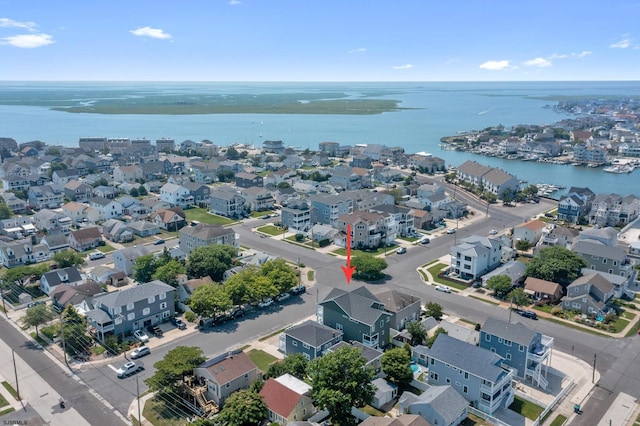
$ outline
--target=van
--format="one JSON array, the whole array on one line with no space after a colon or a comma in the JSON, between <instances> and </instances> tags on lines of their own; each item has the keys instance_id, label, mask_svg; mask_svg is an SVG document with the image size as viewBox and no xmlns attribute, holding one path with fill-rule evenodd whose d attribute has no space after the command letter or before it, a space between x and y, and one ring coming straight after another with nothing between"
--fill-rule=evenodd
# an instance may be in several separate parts
<instances>
[{"instance_id":1,"label":"van","mask_svg":"<svg viewBox=\"0 0 640 426\"><path fill-rule=\"evenodd\" d=\"M92 260L96 260L100 259L105 258L105 254L101 252L94 252L89 255L89 259Z\"/></svg>"}]
</instances>

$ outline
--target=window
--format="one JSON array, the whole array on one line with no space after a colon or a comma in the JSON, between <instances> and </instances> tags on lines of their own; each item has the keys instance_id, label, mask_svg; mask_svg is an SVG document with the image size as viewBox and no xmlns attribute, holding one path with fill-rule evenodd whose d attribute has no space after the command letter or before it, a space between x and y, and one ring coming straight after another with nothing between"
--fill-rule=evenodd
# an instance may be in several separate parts
<instances>
[{"instance_id":1,"label":"window","mask_svg":"<svg viewBox=\"0 0 640 426\"><path fill-rule=\"evenodd\" d=\"M166 309L167 305L167 303L166 302L162 302L160 305L160 309Z\"/></svg>"},{"instance_id":2,"label":"window","mask_svg":"<svg viewBox=\"0 0 640 426\"><path fill-rule=\"evenodd\" d=\"M435 364L434 358L431 358L430 360L430 364L433 365Z\"/></svg>"},{"instance_id":3,"label":"window","mask_svg":"<svg viewBox=\"0 0 640 426\"><path fill-rule=\"evenodd\" d=\"M159 299L162 300L166 299L166 293L163 293L159 295Z\"/></svg>"},{"instance_id":4,"label":"window","mask_svg":"<svg viewBox=\"0 0 640 426\"><path fill-rule=\"evenodd\" d=\"M296 340L292 340L292 345L294 346L298 346L298 342Z\"/></svg>"},{"instance_id":5,"label":"window","mask_svg":"<svg viewBox=\"0 0 640 426\"><path fill-rule=\"evenodd\" d=\"M310 347L308 344L304 343L303 344L303 348L307 349L311 348Z\"/></svg>"},{"instance_id":6,"label":"window","mask_svg":"<svg viewBox=\"0 0 640 426\"><path fill-rule=\"evenodd\" d=\"M127 320L130 321L134 320L135 318L135 313L130 313L128 314L127 315Z\"/></svg>"},{"instance_id":7,"label":"window","mask_svg":"<svg viewBox=\"0 0 640 426\"><path fill-rule=\"evenodd\" d=\"M339 323L336 323L336 329L339 331L343 331L343 325Z\"/></svg>"},{"instance_id":8,"label":"window","mask_svg":"<svg viewBox=\"0 0 640 426\"><path fill-rule=\"evenodd\" d=\"M143 311L143 315L149 315L150 313L150 308L146 307L148 308L144 308Z\"/></svg>"},{"instance_id":9,"label":"window","mask_svg":"<svg viewBox=\"0 0 640 426\"><path fill-rule=\"evenodd\" d=\"M230 387L230 383L229 382L225 384L225 387L228 388Z\"/></svg>"},{"instance_id":10,"label":"window","mask_svg":"<svg viewBox=\"0 0 640 426\"><path fill-rule=\"evenodd\" d=\"M303 353L303 355L307 360L308 362L310 359L310 354L306 353Z\"/></svg>"},{"instance_id":11,"label":"window","mask_svg":"<svg viewBox=\"0 0 640 426\"><path fill-rule=\"evenodd\" d=\"M450 378L446 378L446 384L451 384L451 379Z\"/></svg>"},{"instance_id":12,"label":"window","mask_svg":"<svg viewBox=\"0 0 640 426\"><path fill-rule=\"evenodd\" d=\"M133 310L134 308L134 303L128 303L126 307L127 310Z\"/></svg>"},{"instance_id":13,"label":"window","mask_svg":"<svg viewBox=\"0 0 640 426\"><path fill-rule=\"evenodd\" d=\"M512 342L510 340L506 340L505 338L504 342L506 346L510 347L512 346Z\"/></svg>"},{"instance_id":14,"label":"window","mask_svg":"<svg viewBox=\"0 0 640 426\"><path fill-rule=\"evenodd\" d=\"M510 353L507 353L506 356L506 360L511 360L512 358Z\"/></svg>"},{"instance_id":15,"label":"window","mask_svg":"<svg viewBox=\"0 0 640 426\"><path fill-rule=\"evenodd\" d=\"M464 373L464 378L467 379L469 378L469 373L467 372Z\"/></svg>"},{"instance_id":16,"label":"window","mask_svg":"<svg viewBox=\"0 0 640 426\"><path fill-rule=\"evenodd\" d=\"M498 337L498 343L502 343L503 341L504 340L500 337Z\"/></svg>"},{"instance_id":17,"label":"window","mask_svg":"<svg viewBox=\"0 0 640 426\"><path fill-rule=\"evenodd\" d=\"M245 381L248 381L249 377L249 375L247 374L244 375Z\"/></svg>"},{"instance_id":18,"label":"window","mask_svg":"<svg viewBox=\"0 0 640 426\"><path fill-rule=\"evenodd\" d=\"M162 318L165 319L170 317L170 311L164 311L162 315Z\"/></svg>"},{"instance_id":19,"label":"window","mask_svg":"<svg viewBox=\"0 0 640 426\"><path fill-rule=\"evenodd\" d=\"M519 345L519 350L520 352L524 352L525 350L525 346L521 345Z\"/></svg>"},{"instance_id":20,"label":"window","mask_svg":"<svg viewBox=\"0 0 640 426\"><path fill-rule=\"evenodd\" d=\"M608 272L610 274L614 273L613 272L613 269L609 269Z\"/></svg>"},{"instance_id":21,"label":"window","mask_svg":"<svg viewBox=\"0 0 640 426\"><path fill-rule=\"evenodd\" d=\"M613 262L613 266L617 266L617 262L615 259Z\"/></svg>"},{"instance_id":22,"label":"window","mask_svg":"<svg viewBox=\"0 0 640 426\"><path fill-rule=\"evenodd\" d=\"M438 373L431 373L431 378L436 381L438 381L439 378Z\"/></svg>"},{"instance_id":23,"label":"window","mask_svg":"<svg viewBox=\"0 0 640 426\"><path fill-rule=\"evenodd\" d=\"M488 342L492 341L491 340L491 335L487 334L485 334L485 340Z\"/></svg>"},{"instance_id":24,"label":"window","mask_svg":"<svg viewBox=\"0 0 640 426\"><path fill-rule=\"evenodd\" d=\"M148 298L148 302L149 304L154 303L155 300L155 296L151 296Z\"/></svg>"},{"instance_id":25,"label":"window","mask_svg":"<svg viewBox=\"0 0 640 426\"><path fill-rule=\"evenodd\" d=\"M466 386L463 386L463 393L467 394L468 392L468 386L464 385Z\"/></svg>"},{"instance_id":26,"label":"window","mask_svg":"<svg viewBox=\"0 0 640 426\"><path fill-rule=\"evenodd\" d=\"M606 264L607 263L607 259L605 258L603 258L602 261L603 264Z\"/></svg>"}]
</instances>

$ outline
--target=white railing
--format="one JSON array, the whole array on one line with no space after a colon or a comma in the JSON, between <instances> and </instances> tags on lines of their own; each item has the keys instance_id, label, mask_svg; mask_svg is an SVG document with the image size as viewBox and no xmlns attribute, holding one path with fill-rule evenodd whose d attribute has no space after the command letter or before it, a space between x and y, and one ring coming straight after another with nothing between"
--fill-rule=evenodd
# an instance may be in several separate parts
<instances>
[{"instance_id":1,"label":"white railing","mask_svg":"<svg viewBox=\"0 0 640 426\"><path fill-rule=\"evenodd\" d=\"M559 403L570 390L574 387L575 383L573 379L571 379L570 383L563 389L561 391L554 399L540 414L537 419L533 422L532 426L538 426L542 423L542 419L544 419L547 414Z\"/></svg>"},{"instance_id":2,"label":"white railing","mask_svg":"<svg viewBox=\"0 0 640 426\"><path fill-rule=\"evenodd\" d=\"M474 414L476 416L488 421L489 422L497 426L510 426L510 425L476 408L469 406L468 409L468 413Z\"/></svg>"}]
</instances>

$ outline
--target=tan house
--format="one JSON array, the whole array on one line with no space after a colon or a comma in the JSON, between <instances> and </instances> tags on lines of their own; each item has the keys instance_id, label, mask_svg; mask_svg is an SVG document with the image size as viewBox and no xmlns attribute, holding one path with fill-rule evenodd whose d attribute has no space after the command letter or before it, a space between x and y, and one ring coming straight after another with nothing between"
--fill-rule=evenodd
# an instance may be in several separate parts
<instances>
[{"instance_id":1,"label":"tan house","mask_svg":"<svg viewBox=\"0 0 640 426\"><path fill-rule=\"evenodd\" d=\"M150 220L160 228L172 232L178 231L178 230L186 225L186 216L182 209L178 207L172 207L174 208L163 209L159 209L151 215Z\"/></svg>"},{"instance_id":2,"label":"tan house","mask_svg":"<svg viewBox=\"0 0 640 426\"><path fill-rule=\"evenodd\" d=\"M306 420L312 416L316 411L310 396L311 392L311 386L288 373L277 378L269 378L263 387L260 393L268 409L268 418L271 422L275 422L283 425L292 422Z\"/></svg>"},{"instance_id":3,"label":"tan house","mask_svg":"<svg viewBox=\"0 0 640 426\"><path fill-rule=\"evenodd\" d=\"M80 252L96 248L102 243L102 236L99 227L89 227L75 231L72 231L69 236L69 243L70 247Z\"/></svg>"},{"instance_id":4,"label":"tan house","mask_svg":"<svg viewBox=\"0 0 640 426\"><path fill-rule=\"evenodd\" d=\"M206 393L206 399L215 401L219 406L223 405L224 401L234 392L241 389L248 389L253 382L259 380L261 374L257 367L251 360L245 352L228 352L210 359L194 369L194 374L200 384L206 384L207 388Z\"/></svg>"},{"instance_id":5,"label":"tan house","mask_svg":"<svg viewBox=\"0 0 640 426\"><path fill-rule=\"evenodd\" d=\"M533 297L534 301L538 303L546 303L555 304L562 298L563 294L562 287L557 283L532 277L528 277L525 281L525 286L524 291Z\"/></svg>"}]
</instances>

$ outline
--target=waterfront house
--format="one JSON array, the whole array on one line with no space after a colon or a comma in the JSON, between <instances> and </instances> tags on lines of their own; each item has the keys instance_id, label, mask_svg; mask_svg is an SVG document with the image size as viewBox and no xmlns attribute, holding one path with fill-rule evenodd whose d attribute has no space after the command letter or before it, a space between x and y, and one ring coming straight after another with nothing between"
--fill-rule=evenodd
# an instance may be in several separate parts
<instances>
[{"instance_id":1,"label":"waterfront house","mask_svg":"<svg viewBox=\"0 0 640 426\"><path fill-rule=\"evenodd\" d=\"M200 223L195 226L183 227L179 232L179 245L183 252L187 255L196 248L213 245L228 245L237 248L239 244L235 231L230 228L225 228L219 225L205 224Z\"/></svg>"},{"instance_id":2,"label":"waterfront house","mask_svg":"<svg viewBox=\"0 0 640 426\"><path fill-rule=\"evenodd\" d=\"M428 367L428 384L437 386L450 385L475 408L488 414L493 414L497 409L509 407L514 400L514 392L512 388L512 383L515 373L513 369L505 364L503 358L488 349L468 344L442 333L438 335L431 349L421 345L414 348L414 356L418 362Z\"/></svg>"},{"instance_id":3,"label":"waterfront house","mask_svg":"<svg viewBox=\"0 0 640 426\"><path fill-rule=\"evenodd\" d=\"M591 209L593 200L596 196L589 188L571 187L566 195L561 196L558 205L558 219L568 222L577 223L588 215Z\"/></svg>"},{"instance_id":4,"label":"waterfront house","mask_svg":"<svg viewBox=\"0 0 640 426\"><path fill-rule=\"evenodd\" d=\"M364 287L360 287L347 292L335 287L318 305L318 316L319 322L344 333L344 340L360 342L367 346L375 348L386 347L390 340L390 324L392 315L384 310L384 304L378 301L372 293Z\"/></svg>"},{"instance_id":5,"label":"waterfront house","mask_svg":"<svg viewBox=\"0 0 640 426\"><path fill-rule=\"evenodd\" d=\"M222 406L227 398L234 392L241 389L248 389L252 383L260 379L261 374L259 369L251 360L246 353L239 351L235 351L219 355L208 360L194 369L194 375L199 382L207 388L205 394L207 400L213 400L217 404Z\"/></svg>"},{"instance_id":6,"label":"waterfront house","mask_svg":"<svg viewBox=\"0 0 640 426\"><path fill-rule=\"evenodd\" d=\"M545 390L548 386L547 373L551 359L554 339L539 332L530 329L520 322L513 323L490 317L482 325L479 346L490 350L503 358L505 363L514 369L515 376L525 381L531 379L532 383Z\"/></svg>"},{"instance_id":7,"label":"waterfront house","mask_svg":"<svg viewBox=\"0 0 640 426\"><path fill-rule=\"evenodd\" d=\"M149 326L168 321L174 317L174 299L175 289L161 281L155 280L148 283L142 284L112 292L97 295L92 298L85 316L88 322L94 329L99 340L104 340L105 334L110 333L117 337L129 334L135 330L143 329Z\"/></svg>"},{"instance_id":8,"label":"waterfront house","mask_svg":"<svg viewBox=\"0 0 640 426\"><path fill-rule=\"evenodd\" d=\"M323 356L329 348L342 340L343 336L342 332L326 325L309 320L299 324L295 325L287 329L281 334L280 341L280 350L287 356L298 353L300 353L308 360Z\"/></svg>"},{"instance_id":9,"label":"waterfront house","mask_svg":"<svg viewBox=\"0 0 640 426\"><path fill-rule=\"evenodd\" d=\"M276 378L271 377L265 383L259 393L268 409L268 417L269 421L284 425L293 422L306 420L316 413L316 409L311 398L311 386L303 381L289 374L285 374Z\"/></svg>"},{"instance_id":10,"label":"waterfront house","mask_svg":"<svg viewBox=\"0 0 640 426\"><path fill-rule=\"evenodd\" d=\"M629 224L639 216L640 212L640 199L633 195L623 197L617 194L597 194L594 199L589 215L589 223L600 226L623 226Z\"/></svg>"}]
</instances>

